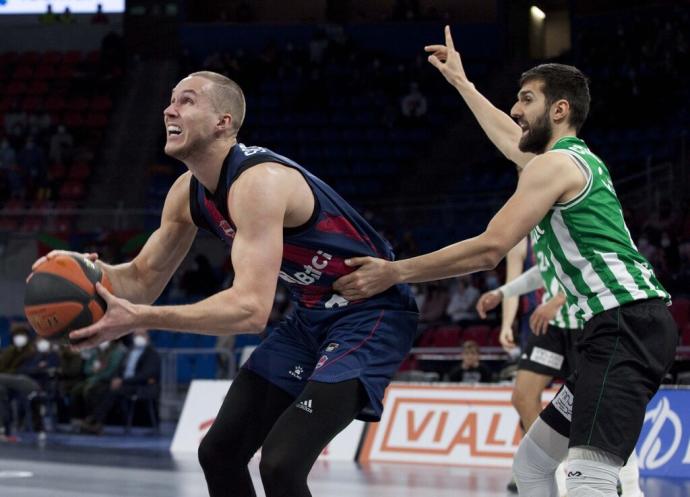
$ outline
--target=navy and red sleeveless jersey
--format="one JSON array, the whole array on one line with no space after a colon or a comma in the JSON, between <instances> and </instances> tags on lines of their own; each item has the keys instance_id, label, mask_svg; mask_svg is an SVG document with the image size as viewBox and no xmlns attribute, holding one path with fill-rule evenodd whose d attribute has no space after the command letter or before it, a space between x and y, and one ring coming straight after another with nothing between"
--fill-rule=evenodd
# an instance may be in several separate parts
<instances>
[{"instance_id":1,"label":"navy and red sleeveless jersey","mask_svg":"<svg viewBox=\"0 0 690 497\"><path fill-rule=\"evenodd\" d=\"M527 316L531 314L542 301L543 295L543 290L541 288L525 294L520 297L520 310L521 316ZM523 263L523 273L530 269L532 267L537 264L536 255L533 249L532 240L528 234L527 243L526 256Z\"/></svg>"},{"instance_id":2,"label":"navy and red sleeveless jersey","mask_svg":"<svg viewBox=\"0 0 690 497\"><path fill-rule=\"evenodd\" d=\"M358 256L370 256L392 260L394 255L390 244L381 236L344 200L328 185L292 160L262 147L238 144L232 148L224 161L216 190L212 194L193 175L190 184L190 207L194 223L199 227L208 230L230 246L234 238L236 229L227 205L228 193L233 183L242 172L255 165L268 162L278 163L299 170L312 189L315 199L315 207L311 218L305 225L294 228L285 228L283 234L283 256L279 278L287 285L294 303L300 308L321 310L342 307L349 304L360 304L364 301L350 303L334 292L332 286L335 280L354 270L343 263L345 259ZM398 285L367 301L395 308L417 310L408 285Z\"/></svg>"}]
</instances>

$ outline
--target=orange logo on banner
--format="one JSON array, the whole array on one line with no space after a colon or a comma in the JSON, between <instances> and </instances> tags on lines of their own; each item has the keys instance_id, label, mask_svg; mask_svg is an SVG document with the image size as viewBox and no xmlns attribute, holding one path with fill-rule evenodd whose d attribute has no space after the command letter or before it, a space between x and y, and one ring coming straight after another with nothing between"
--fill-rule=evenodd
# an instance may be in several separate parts
<instances>
[{"instance_id":1,"label":"orange logo on banner","mask_svg":"<svg viewBox=\"0 0 690 497\"><path fill-rule=\"evenodd\" d=\"M499 438L499 428L502 423L515 422L507 419L501 408L513 409L509 401L489 400L396 398L393 403L391 416L380 449L382 451L401 452L431 455L449 455L458 444L468 446L471 456L509 458L514 457L514 450L505 451L506 447L516 448L522 437L518 422L511 430L513 434L510 440ZM448 420L451 413L449 407L466 406L469 410L450 440L446 444L441 444L443 438L447 438ZM428 433L433 432L432 441L436 447L430 447L428 442L425 447L405 446L392 441L394 431L399 423L405 423L406 442L412 445ZM479 413L470 409L481 406L497 408L491 415L489 426L484 438L480 440ZM424 409L424 415L419 419L415 405ZM485 449L494 447L494 451ZM479 448L484 446L485 450Z\"/></svg>"}]
</instances>

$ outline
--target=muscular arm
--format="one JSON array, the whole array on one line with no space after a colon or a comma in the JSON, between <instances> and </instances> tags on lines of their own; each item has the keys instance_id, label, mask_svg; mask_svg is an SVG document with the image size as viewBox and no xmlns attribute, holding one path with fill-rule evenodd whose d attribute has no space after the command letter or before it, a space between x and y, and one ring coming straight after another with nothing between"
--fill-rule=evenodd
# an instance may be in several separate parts
<instances>
[{"instance_id":1,"label":"muscular arm","mask_svg":"<svg viewBox=\"0 0 690 497\"><path fill-rule=\"evenodd\" d=\"M347 300L370 297L397 283L431 281L494 268L507 253L513 247L541 220L555 203L573 198L585 185L584 177L577 167L565 154L548 153L536 157L526 167L520 177L516 191L490 222L485 231L479 236L450 245L434 252L413 258L393 262L370 258L354 258L347 263L352 266L363 266L356 271L340 278L333 286Z\"/></svg>"},{"instance_id":2,"label":"muscular arm","mask_svg":"<svg viewBox=\"0 0 690 497\"><path fill-rule=\"evenodd\" d=\"M137 256L130 262L117 265L110 265L100 261L96 262L107 274L113 286L113 293L134 303L149 304L156 300L189 250L197 231L196 227L192 222L189 205L189 189L190 173L185 173L178 178L169 191L163 209L160 227L153 233Z\"/></svg>"},{"instance_id":3,"label":"muscular arm","mask_svg":"<svg viewBox=\"0 0 690 497\"><path fill-rule=\"evenodd\" d=\"M141 324L147 327L179 331L193 331L198 333L215 335L260 332L265 328L273 302L282 256L282 237L284 217L288 208L287 196L284 188L286 180L282 171L272 165L260 165L247 170L233 185L229 197L229 209L237 228L231 255L235 275L232 287L194 304L178 306L142 306L137 310L141 315ZM274 174L266 174L267 169Z\"/></svg>"}]
</instances>

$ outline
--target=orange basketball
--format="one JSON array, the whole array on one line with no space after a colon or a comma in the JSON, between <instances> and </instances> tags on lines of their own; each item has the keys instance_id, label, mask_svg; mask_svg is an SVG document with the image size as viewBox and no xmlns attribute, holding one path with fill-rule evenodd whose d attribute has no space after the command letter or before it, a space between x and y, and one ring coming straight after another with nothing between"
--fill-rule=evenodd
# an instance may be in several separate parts
<instances>
[{"instance_id":1,"label":"orange basketball","mask_svg":"<svg viewBox=\"0 0 690 497\"><path fill-rule=\"evenodd\" d=\"M95 284L100 281L108 290L113 290L107 277L96 264L80 256L60 255L39 265L29 277L26 289L24 305L26 317L38 335L50 340L59 341L66 341L69 332L89 325L99 320L104 314L107 307L105 301L96 292Z\"/></svg>"}]
</instances>

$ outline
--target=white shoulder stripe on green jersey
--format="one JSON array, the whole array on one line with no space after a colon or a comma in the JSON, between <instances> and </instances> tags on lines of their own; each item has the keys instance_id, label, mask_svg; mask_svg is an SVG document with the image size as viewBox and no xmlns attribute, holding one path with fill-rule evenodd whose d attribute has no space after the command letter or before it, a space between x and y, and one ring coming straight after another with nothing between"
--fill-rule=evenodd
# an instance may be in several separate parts
<instances>
[{"instance_id":1,"label":"white shoulder stripe on green jersey","mask_svg":"<svg viewBox=\"0 0 690 497\"><path fill-rule=\"evenodd\" d=\"M660 290L657 285L654 285L651 280L652 274L651 270L647 267L637 261L634 261L634 265L638 268L644 281L659 297L663 298L667 297L666 293Z\"/></svg>"},{"instance_id":2,"label":"white shoulder stripe on green jersey","mask_svg":"<svg viewBox=\"0 0 690 497\"><path fill-rule=\"evenodd\" d=\"M649 298L648 294L639 287L635 282L631 274L626 270L625 266L616 253L608 253L595 251L602 259L611 270L613 275L620 285L626 289L632 296L636 300L640 300ZM651 282L647 280L646 283L652 288Z\"/></svg>"},{"instance_id":3,"label":"white shoulder stripe on green jersey","mask_svg":"<svg viewBox=\"0 0 690 497\"><path fill-rule=\"evenodd\" d=\"M605 310L619 305L618 301L611 291L594 269L591 263L581 254L566 225L560 209L554 211L550 221L551 226L558 241L569 263L579 270L585 283L596 296ZM585 313L584 319L588 320L592 315Z\"/></svg>"},{"instance_id":4,"label":"white shoulder stripe on green jersey","mask_svg":"<svg viewBox=\"0 0 690 497\"><path fill-rule=\"evenodd\" d=\"M573 207L582 201L587 195L592 188L593 180L593 175L591 170L579 155L567 149L555 149L550 151L554 153L562 153L567 155L572 158L574 162L582 172L586 180L586 184L578 194L571 199L564 202L556 202L553 207L553 209L565 209Z\"/></svg>"},{"instance_id":5,"label":"white shoulder stripe on green jersey","mask_svg":"<svg viewBox=\"0 0 690 497\"><path fill-rule=\"evenodd\" d=\"M572 296L576 297L578 306L582 311L585 316L591 316L593 313L588 303L586 296L579 292L569 275L565 272L557 258L551 255L551 261L556 271L560 282L569 293Z\"/></svg>"}]
</instances>

